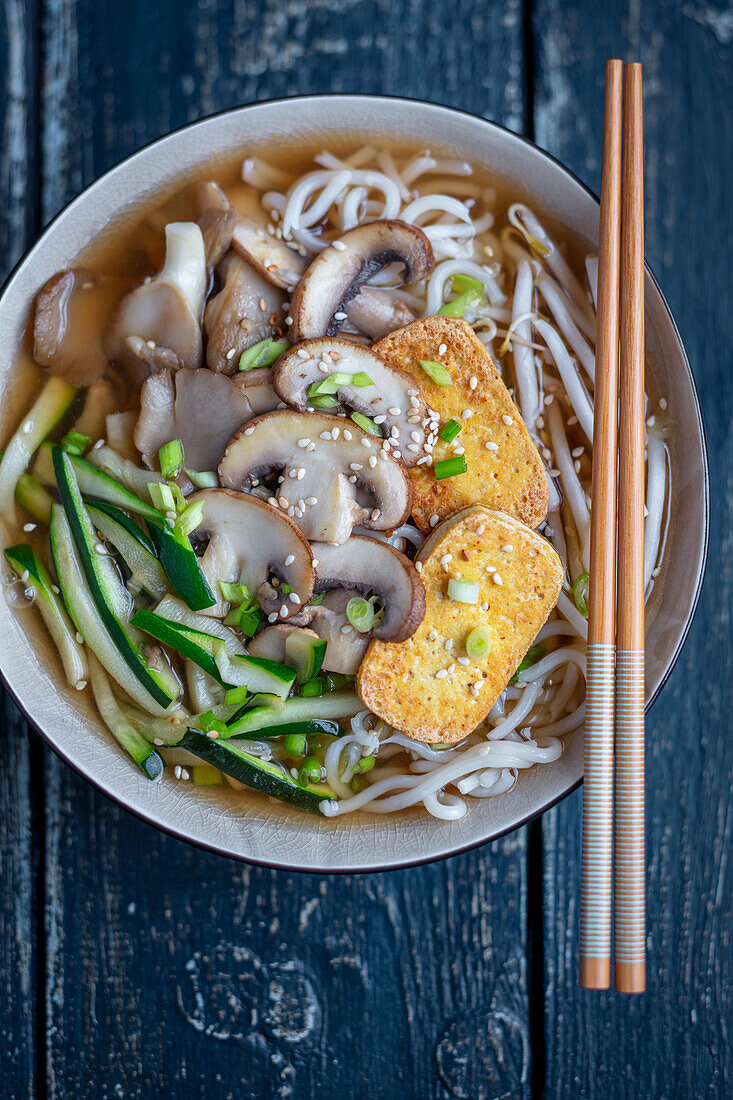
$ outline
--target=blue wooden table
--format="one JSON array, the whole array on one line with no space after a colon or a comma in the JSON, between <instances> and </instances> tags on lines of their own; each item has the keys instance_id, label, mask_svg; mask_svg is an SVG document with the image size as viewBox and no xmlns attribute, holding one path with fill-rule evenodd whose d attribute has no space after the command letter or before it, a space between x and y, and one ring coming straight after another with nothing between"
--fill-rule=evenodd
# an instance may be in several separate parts
<instances>
[{"instance_id":1,"label":"blue wooden table","mask_svg":"<svg viewBox=\"0 0 733 1100\"><path fill-rule=\"evenodd\" d=\"M694 628L671 680L651 712L648 728L649 992L639 999L581 992L577 987L580 795L576 793L533 824L483 849L431 866L383 875L330 878L243 867L165 837L109 803L45 749L6 700L0 752L0 1089L1 1097L108 1098L375 1098L490 1100L495 1097L692 1098L731 1096L730 1024L731 687L732 332L731 225L733 13L727 0L647 0L623 6L612 0L295 0L2 0L0 31L0 263L8 270L62 204L121 157L171 128L221 108L276 96L322 91L387 92L435 100L483 114L533 138L598 189L603 60L612 54L642 59L645 71L647 251L683 331L700 386L712 461L713 523L708 577Z\"/></svg>"}]
</instances>

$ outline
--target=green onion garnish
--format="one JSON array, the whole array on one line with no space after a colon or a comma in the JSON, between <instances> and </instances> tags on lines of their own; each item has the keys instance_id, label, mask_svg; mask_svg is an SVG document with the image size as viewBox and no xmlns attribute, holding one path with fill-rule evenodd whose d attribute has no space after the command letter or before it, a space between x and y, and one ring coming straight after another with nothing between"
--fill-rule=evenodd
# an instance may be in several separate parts
<instances>
[{"instance_id":1,"label":"green onion garnish","mask_svg":"<svg viewBox=\"0 0 733 1100\"><path fill-rule=\"evenodd\" d=\"M239 620L239 631L246 636L250 637L254 636L259 625L263 618L263 613L258 605L245 609L241 609Z\"/></svg>"},{"instance_id":2,"label":"green onion garnish","mask_svg":"<svg viewBox=\"0 0 733 1100\"><path fill-rule=\"evenodd\" d=\"M229 731L225 723L215 715L213 711L209 710L199 715L198 728L204 733L215 731L220 733Z\"/></svg>"},{"instance_id":3,"label":"green onion garnish","mask_svg":"<svg viewBox=\"0 0 733 1100\"><path fill-rule=\"evenodd\" d=\"M361 388L376 385L366 372L358 372L352 375L352 383Z\"/></svg>"},{"instance_id":4,"label":"green onion garnish","mask_svg":"<svg viewBox=\"0 0 733 1100\"><path fill-rule=\"evenodd\" d=\"M306 787L309 783L316 782L320 782L324 774L324 770L319 760L314 757L310 756L305 758L298 774L298 782L301 787Z\"/></svg>"},{"instance_id":5,"label":"green onion garnish","mask_svg":"<svg viewBox=\"0 0 733 1100\"><path fill-rule=\"evenodd\" d=\"M309 602L309 606L317 606L323 603L328 592L324 591L312 597Z\"/></svg>"},{"instance_id":6,"label":"green onion garnish","mask_svg":"<svg viewBox=\"0 0 733 1100\"><path fill-rule=\"evenodd\" d=\"M176 530L185 536L188 536L200 526L203 521L203 516L204 506L203 501L196 501L186 507L184 511L178 516L175 525Z\"/></svg>"},{"instance_id":7,"label":"green onion garnish","mask_svg":"<svg viewBox=\"0 0 733 1100\"><path fill-rule=\"evenodd\" d=\"M483 295L484 286L481 280L474 277L459 273L452 276L452 290L457 294L462 294L466 292L473 291L479 295Z\"/></svg>"},{"instance_id":8,"label":"green onion garnish","mask_svg":"<svg viewBox=\"0 0 733 1100\"><path fill-rule=\"evenodd\" d=\"M442 363L420 359L420 364L427 376L435 383L440 386L453 386L451 377L447 369Z\"/></svg>"},{"instance_id":9,"label":"green onion garnish","mask_svg":"<svg viewBox=\"0 0 733 1100\"><path fill-rule=\"evenodd\" d=\"M490 630L487 627L479 625L471 630L466 639L465 645L467 654L472 660L481 660L485 658L491 650L492 642Z\"/></svg>"},{"instance_id":10,"label":"green onion garnish","mask_svg":"<svg viewBox=\"0 0 733 1100\"><path fill-rule=\"evenodd\" d=\"M462 474L466 472L467 468L466 460L464 455L459 455L435 463L434 470L436 479L440 480Z\"/></svg>"},{"instance_id":11,"label":"green onion garnish","mask_svg":"<svg viewBox=\"0 0 733 1100\"><path fill-rule=\"evenodd\" d=\"M300 691L301 696L306 697L319 697L326 693L327 689L326 679L322 676L318 676L302 684Z\"/></svg>"},{"instance_id":12,"label":"green onion garnish","mask_svg":"<svg viewBox=\"0 0 733 1100\"><path fill-rule=\"evenodd\" d=\"M308 742L305 734L289 734L284 738L283 747L288 754L298 757L305 757L308 749Z\"/></svg>"},{"instance_id":13,"label":"green onion garnish","mask_svg":"<svg viewBox=\"0 0 733 1100\"><path fill-rule=\"evenodd\" d=\"M311 384L307 392L307 397L310 399L326 395L334 395L340 387L345 386L350 384L353 376L347 373L334 373L322 378Z\"/></svg>"},{"instance_id":14,"label":"green onion garnish","mask_svg":"<svg viewBox=\"0 0 733 1100\"><path fill-rule=\"evenodd\" d=\"M585 618L588 618L588 604L587 606L588 590L589 574L584 571L576 580L573 585L572 590L573 599L578 610Z\"/></svg>"},{"instance_id":15,"label":"green onion garnish","mask_svg":"<svg viewBox=\"0 0 733 1100\"><path fill-rule=\"evenodd\" d=\"M233 604L237 604L250 603L251 597L249 590L246 585L239 583L231 583L219 581L219 586L225 600Z\"/></svg>"},{"instance_id":16,"label":"green onion garnish","mask_svg":"<svg viewBox=\"0 0 733 1100\"><path fill-rule=\"evenodd\" d=\"M360 758L354 768L354 773L365 773L371 770L374 766L376 762L376 754L372 754Z\"/></svg>"},{"instance_id":17,"label":"green onion garnish","mask_svg":"<svg viewBox=\"0 0 733 1100\"><path fill-rule=\"evenodd\" d=\"M532 645L518 667L513 677L511 678L512 682L516 682L518 674L535 664L546 652L544 645Z\"/></svg>"},{"instance_id":18,"label":"green onion garnish","mask_svg":"<svg viewBox=\"0 0 733 1100\"><path fill-rule=\"evenodd\" d=\"M447 443L450 443L460 433L462 425L454 419L449 419L438 432L438 436Z\"/></svg>"},{"instance_id":19,"label":"green onion garnish","mask_svg":"<svg viewBox=\"0 0 733 1100\"><path fill-rule=\"evenodd\" d=\"M175 479L182 469L184 460L183 447L180 439L175 439L164 444L159 450L158 455L161 473L167 479Z\"/></svg>"},{"instance_id":20,"label":"green onion garnish","mask_svg":"<svg viewBox=\"0 0 733 1100\"><path fill-rule=\"evenodd\" d=\"M474 290L469 290L453 300L443 305L438 311L438 315L463 318L466 310L468 306L477 304L482 297Z\"/></svg>"},{"instance_id":21,"label":"green onion garnish","mask_svg":"<svg viewBox=\"0 0 733 1100\"><path fill-rule=\"evenodd\" d=\"M352 626L360 633L366 633L371 630L377 620L377 614L372 600L368 600L361 597L354 597L349 600L346 609L347 617Z\"/></svg>"},{"instance_id":22,"label":"green onion garnish","mask_svg":"<svg viewBox=\"0 0 733 1100\"><path fill-rule=\"evenodd\" d=\"M459 580L455 578L450 578L447 590L449 599L458 602L469 604L477 604L479 595L479 584L475 582Z\"/></svg>"},{"instance_id":23,"label":"green onion garnish","mask_svg":"<svg viewBox=\"0 0 733 1100\"><path fill-rule=\"evenodd\" d=\"M329 395L324 395L322 396L314 397L309 400L313 408L326 409L337 407L339 404L338 400L334 397Z\"/></svg>"},{"instance_id":24,"label":"green onion garnish","mask_svg":"<svg viewBox=\"0 0 733 1100\"><path fill-rule=\"evenodd\" d=\"M245 686L240 686L227 689L225 696L225 704L228 706L242 706L247 702L250 696L249 689Z\"/></svg>"},{"instance_id":25,"label":"green onion garnish","mask_svg":"<svg viewBox=\"0 0 733 1100\"><path fill-rule=\"evenodd\" d=\"M266 338L244 351L240 357L239 364L239 370L244 371L271 366L279 356L285 352L290 345L285 341L276 341L270 338Z\"/></svg>"},{"instance_id":26,"label":"green onion garnish","mask_svg":"<svg viewBox=\"0 0 733 1100\"><path fill-rule=\"evenodd\" d=\"M151 482L148 487L149 494L152 502L155 508L162 512L176 512L176 503L171 485L165 483L155 482Z\"/></svg>"},{"instance_id":27,"label":"green onion garnish","mask_svg":"<svg viewBox=\"0 0 733 1100\"><path fill-rule=\"evenodd\" d=\"M219 479L216 471L197 471L186 468L185 472L193 484L199 489L214 488L219 487Z\"/></svg>"},{"instance_id":28,"label":"green onion garnish","mask_svg":"<svg viewBox=\"0 0 733 1100\"><path fill-rule=\"evenodd\" d=\"M92 441L90 437L71 429L64 437L61 442L61 446L63 450L72 455L81 456L91 444Z\"/></svg>"},{"instance_id":29,"label":"green onion garnish","mask_svg":"<svg viewBox=\"0 0 733 1100\"><path fill-rule=\"evenodd\" d=\"M381 436L381 432L379 428L373 420L362 413L356 412L352 412L350 417L354 423L368 433L375 436Z\"/></svg>"}]
</instances>

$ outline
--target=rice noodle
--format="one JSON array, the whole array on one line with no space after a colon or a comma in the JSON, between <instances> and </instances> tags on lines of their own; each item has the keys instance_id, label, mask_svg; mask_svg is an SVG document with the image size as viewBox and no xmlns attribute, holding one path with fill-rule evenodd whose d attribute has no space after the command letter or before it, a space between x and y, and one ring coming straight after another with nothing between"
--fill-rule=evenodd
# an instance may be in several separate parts
<instances>
[{"instance_id":1,"label":"rice noodle","mask_svg":"<svg viewBox=\"0 0 733 1100\"><path fill-rule=\"evenodd\" d=\"M522 339L512 343L512 352L520 412L530 432L534 432L537 418L540 414L539 391L537 373L532 352L522 341L529 341L531 337L531 327L533 276L530 264L522 259L518 265L512 302L512 323L516 335Z\"/></svg>"},{"instance_id":2,"label":"rice noodle","mask_svg":"<svg viewBox=\"0 0 733 1100\"><path fill-rule=\"evenodd\" d=\"M552 314L563 336L581 363L591 381L595 381L595 355L576 326L570 314L568 300L548 277L542 276L537 281L537 286Z\"/></svg>"},{"instance_id":3,"label":"rice noodle","mask_svg":"<svg viewBox=\"0 0 733 1100\"><path fill-rule=\"evenodd\" d=\"M560 336L547 322L537 319L532 323L545 343L559 373L566 391L567 398L578 421L588 440L592 443L593 433L593 407L575 366L570 357Z\"/></svg>"},{"instance_id":4,"label":"rice noodle","mask_svg":"<svg viewBox=\"0 0 733 1100\"><path fill-rule=\"evenodd\" d=\"M586 504L584 490L575 471L562 419L559 402L555 400L547 409L547 414L555 463L559 472L565 498L572 514L581 547L581 558L585 571L589 569L590 549L590 514Z\"/></svg>"}]
</instances>

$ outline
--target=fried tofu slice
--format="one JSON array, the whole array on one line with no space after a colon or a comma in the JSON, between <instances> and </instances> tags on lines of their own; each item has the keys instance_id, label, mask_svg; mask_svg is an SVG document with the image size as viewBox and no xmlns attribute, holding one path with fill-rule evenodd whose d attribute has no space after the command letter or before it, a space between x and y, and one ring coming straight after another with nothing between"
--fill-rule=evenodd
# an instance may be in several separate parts
<instances>
[{"instance_id":1,"label":"fried tofu slice","mask_svg":"<svg viewBox=\"0 0 733 1100\"><path fill-rule=\"evenodd\" d=\"M392 365L413 374L430 407L438 413L442 423L455 418L462 430L451 445L437 439L433 456L437 461L452 456L456 447L464 448L467 473L437 481L432 466L418 465L409 470L414 486L413 518L422 532L429 533L433 515L442 521L460 509L477 502L505 512L535 528L546 518L548 503L548 479L537 449L485 346L464 320L434 315L412 323L377 342L372 349ZM420 365L420 359L443 363L451 376L452 386L440 386L431 380Z\"/></svg>"},{"instance_id":2,"label":"fried tofu slice","mask_svg":"<svg viewBox=\"0 0 733 1100\"><path fill-rule=\"evenodd\" d=\"M441 524L425 542L416 559L426 591L425 619L411 638L401 643L372 642L360 667L355 687L364 704L385 721L418 741L452 743L462 740L484 720L517 668L556 603L563 581L563 565L550 543L533 530L507 514L474 505ZM465 640L477 625L489 628L492 648L483 660L468 660ZM480 585L477 604L460 603L447 596L448 583L452 577Z\"/></svg>"}]
</instances>

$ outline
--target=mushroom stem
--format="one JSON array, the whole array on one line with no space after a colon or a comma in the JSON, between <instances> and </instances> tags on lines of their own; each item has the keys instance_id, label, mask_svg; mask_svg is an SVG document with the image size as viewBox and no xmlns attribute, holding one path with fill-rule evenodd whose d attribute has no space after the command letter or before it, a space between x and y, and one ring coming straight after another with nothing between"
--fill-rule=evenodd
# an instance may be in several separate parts
<instances>
[{"instance_id":1,"label":"mushroom stem","mask_svg":"<svg viewBox=\"0 0 733 1100\"><path fill-rule=\"evenodd\" d=\"M194 222L179 222L166 225L166 254L164 266L156 278L156 282L167 282L177 285L195 317L201 318L207 285L205 256L203 239L200 228Z\"/></svg>"}]
</instances>

